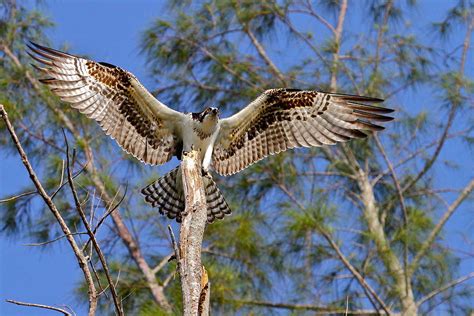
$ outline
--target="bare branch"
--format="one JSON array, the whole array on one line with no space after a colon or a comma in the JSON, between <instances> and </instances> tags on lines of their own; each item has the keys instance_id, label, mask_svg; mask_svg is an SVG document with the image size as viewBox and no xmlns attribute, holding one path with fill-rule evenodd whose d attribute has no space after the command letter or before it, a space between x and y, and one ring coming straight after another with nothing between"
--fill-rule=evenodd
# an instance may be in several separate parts
<instances>
[{"instance_id":1,"label":"bare branch","mask_svg":"<svg viewBox=\"0 0 474 316\"><path fill-rule=\"evenodd\" d=\"M296 9L290 10L290 12L306 14L312 16L320 22L326 27L334 34L336 31L332 25L322 16L315 11L310 1L306 1L305 6L308 11Z\"/></svg>"},{"instance_id":2,"label":"bare branch","mask_svg":"<svg viewBox=\"0 0 474 316\"><path fill-rule=\"evenodd\" d=\"M250 300L233 300L230 302L245 305L250 305L281 309L285 309L289 310L298 311L296 310L302 311L304 310L317 312L313 315L343 314L346 312L346 309L336 308L321 306L306 304L275 303L271 302L264 301ZM348 310L347 313L349 315L387 315L383 312L372 310Z\"/></svg>"},{"instance_id":3,"label":"bare branch","mask_svg":"<svg viewBox=\"0 0 474 316\"><path fill-rule=\"evenodd\" d=\"M174 254L175 256L174 252L173 254L169 254L162 259L152 270L153 273L155 274L159 272L171 259ZM170 229L170 227L168 224L168 229Z\"/></svg>"},{"instance_id":4,"label":"bare branch","mask_svg":"<svg viewBox=\"0 0 474 316\"><path fill-rule=\"evenodd\" d=\"M252 43L255 47L260 56L265 62L270 69L278 78L284 86L286 81L284 76L272 61L267 54L264 48L260 42L258 40L255 35L252 31L248 25L244 29L245 32L249 37Z\"/></svg>"},{"instance_id":5,"label":"bare branch","mask_svg":"<svg viewBox=\"0 0 474 316\"><path fill-rule=\"evenodd\" d=\"M174 233L170 225L168 225L168 229L170 236L174 252L175 258L177 260L178 268L179 270L180 259L181 261L180 253L175 237ZM170 258L171 260L171 257Z\"/></svg>"},{"instance_id":6,"label":"bare branch","mask_svg":"<svg viewBox=\"0 0 474 316\"><path fill-rule=\"evenodd\" d=\"M290 31L302 40L311 50L328 69L331 69L331 65L324 57L316 46L303 34L296 29L296 28L287 17L282 16L278 16L282 22L283 23L288 27Z\"/></svg>"},{"instance_id":7,"label":"bare branch","mask_svg":"<svg viewBox=\"0 0 474 316\"><path fill-rule=\"evenodd\" d=\"M447 290L452 287L456 286L472 278L474 278L474 272L472 272L467 275L452 281L431 292L427 295L423 297L417 302L417 306L419 307L420 306L424 303L441 293Z\"/></svg>"},{"instance_id":8,"label":"bare branch","mask_svg":"<svg viewBox=\"0 0 474 316\"><path fill-rule=\"evenodd\" d=\"M112 207L102 216L93 230L93 234L95 235L100 227L104 222L106 218L116 210L123 201L125 197L127 192L128 186L126 186L125 189L124 193L122 197L118 203L113 207ZM89 244L91 241L90 237L89 239L85 244L83 247L83 249L87 248ZM118 190L112 202L116 199L115 198L119 191Z\"/></svg>"},{"instance_id":9,"label":"bare branch","mask_svg":"<svg viewBox=\"0 0 474 316\"><path fill-rule=\"evenodd\" d=\"M70 162L69 153L69 146L66 135L63 129L63 133L66 145L66 163L67 175L69 183L70 188L72 193L77 211L88 234L101 263L104 272L108 282L115 307L116 311L118 315L123 315L123 310L111 276L108 267L105 257L93 232L83 210L77 194L72 176L71 166Z\"/></svg>"},{"instance_id":10,"label":"bare branch","mask_svg":"<svg viewBox=\"0 0 474 316\"><path fill-rule=\"evenodd\" d=\"M41 246L49 244L57 241L67 236L65 234L54 239L47 241L39 243L36 243L24 244L24 246ZM88 235L88 233L86 232L79 232L75 233L71 233L71 235Z\"/></svg>"},{"instance_id":11,"label":"bare branch","mask_svg":"<svg viewBox=\"0 0 474 316\"><path fill-rule=\"evenodd\" d=\"M8 117L3 105L0 103L0 116L4 121L23 163L29 174L30 178L46 204L53 214L59 224L75 255L78 263L83 272L88 289L89 305L89 310L88 314L91 316L94 315L97 307L97 292L95 288L91 272L88 267L87 260L77 244L69 228L56 207L51 198L44 189L32 167Z\"/></svg>"},{"instance_id":12,"label":"bare branch","mask_svg":"<svg viewBox=\"0 0 474 316\"><path fill-rule=\"evenodd\" d=\"M63 314L64 315L68 316L72 316L73 315L69 312L63 309L57 307L46 305L33 303L29 303L23 302L7 299L6 302L18 305L30 307L34 307L44 309L56 311Z\"/></svg>"},{"instance_id":13,"label":"bare branch","mask_svg":"<svg viewBox=\"0 0 474 316\"><path fill-rule=\"evenodd\" d=\"M337 86L337 77L339 62L339 58L341 42L341 39L345 17L347 10L347 0L342 0L340 4L340 9L336 28L334 32L334 40L335 50L333 54L333 62L332 66L331 77L330 88L332 92L336 92Z\"/></svg>"},{"instance_id":14,"label":"bare branch","mask_svg":"<svg viewBox=\"0 0 474 316\"><path fill-rule=\"evenodd\" d=\"M69 180L68 180L65 182L64 183L62 178L61 180L61 183L56 190L51 195L51 199L54 199L56 195L60 192L62 188L68 184L69 184ZM74 179L84 172L88 163L87 161L80 170L75 173L72 177L72 179Z\"/></svg>"},{"instance_id":15,"label":"bare branch","mask_svg":"<svg viewBox=\"0 0 474 316\"><path fill-rule=\"evenodd\" d=\"M432 142L413 152L393 165L394 169L395 169L401 166L410 161L419 155L426 152L426 150L430 148L439 144L440 140L439 139ZM390 169L388 168L384 170L374 177L371 183L374 186L381 179L386 175L390 173ZM465 134L465 130L460 132L452 133L447 136L447 139L458 137ZM404 192L403 189L402 192Z\"/></svg>"},{"instance_id":16,"label":"bare branch","mask_svg":"<svg viewBox=\"0 0 474 316\"><path fill-rule=\"evenodd\" d=\"M358 281L365 290L371 294L380 305L385 312L389 315L391 314L389 308L370 285L369 285L365 279L349 261L344 255L328 232L320 227L320 232L335 251L339 258L347 268L353 275Z\"/></svg>"},{"instance_id":17,"label":"bare branch","mask_svg":"<svg viewBox=\"0 0 474 316\"><path fill-rule=\"evenodd\" d=\"M163 287L160 286L151 270L142 253L139 246L124 223L118 209L116 212L112 211L110 213L118 234L135 262L144 276L150 290L155 301L166 311L171 312L171 307L164 293ZM82 138L81 133L77 130L75 126L63 111L52 102L49 102L46 98L46 105L59 119L66 128L74 135L75 139L82 141L88 162L85 169L91 176L91 180L104 200L105 205L110 208L113 204L113 200L107 192L105 185L98 175L94 164L92 151L87 139ZM17 57L13 53L8 46L2 45L0 47L18 68L22 68L23 66ZM38 83L27 69L25 73L26 78L38 94L42 95L42 89Z\"/></svg>"},{"instance_id":18,"label":"bare branch","mask_svg":"<svg viewBox=\"0 0 474 316\"><path fill-rule=\"evenodd\" d=\"M469 195L473 191L474 187L474 177L465 187L455 200L449 207L443 215L442 217L433 229L427 239L423 243L420 248L418 252L415 256L410 265L410 273L412 273L416 270L418 266L420 261L432 244L448 220L451 216L461 204Z\"/></svg>"},{"instance_id":19,"label":"bare branch","mask_svg":"<svg viewBox=\"0 0 474 316\"><path fill-rule=\"evenodd\" d=\"M13 201L22 197L32 195L37 193L37 191L28 191L30 192L25 192L11 197L0 200L0 203L6 203L12 201Z\"/></svg>"}]
</instances>

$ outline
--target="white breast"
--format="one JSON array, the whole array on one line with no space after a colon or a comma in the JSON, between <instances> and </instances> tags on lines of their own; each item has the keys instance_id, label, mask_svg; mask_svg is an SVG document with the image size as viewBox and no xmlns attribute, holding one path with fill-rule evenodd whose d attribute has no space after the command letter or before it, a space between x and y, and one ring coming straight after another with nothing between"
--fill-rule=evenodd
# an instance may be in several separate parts
<instances>
[{"instance_id":1,"label":"white breast","mask_svg":"<svg viewBox=\"0 0 474 316\"><path fill-rule=\"evenodd\" d=\"M212 135L206 138L202 139L194 129L196 122L191 119L185 121L182 127L183 149L185 151L191 151L192 147L197 150L201 151L202 166L207 171L212 161L213 146L218 134L219 130L219 124L217 124L217 127Z\"/></svg>"}]
</instances>

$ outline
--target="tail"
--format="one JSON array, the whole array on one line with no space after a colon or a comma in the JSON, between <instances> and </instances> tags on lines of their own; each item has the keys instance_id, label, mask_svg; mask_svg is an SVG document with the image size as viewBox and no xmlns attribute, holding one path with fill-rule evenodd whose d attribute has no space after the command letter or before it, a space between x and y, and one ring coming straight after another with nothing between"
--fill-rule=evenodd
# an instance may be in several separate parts
<instances>
[{"instance_id":1,"label":"tail","mask_svg":"<svg viewBox=\"0 0 474 316\"><path fill-rule=\"evenodd\" d=\"M180 167L177 167L164 176L141 190L146 202L150 204L154 207L158 207L160 213L171 219L176 218L176 222L181 222L183 213L185 209L185 202L182 184ZM226 215L231 214L231 211L221 192L209 174L203 177L205 189L207 208L207 222L211 223L218 219L222 219Z\"/></svg>"}]
</instances>

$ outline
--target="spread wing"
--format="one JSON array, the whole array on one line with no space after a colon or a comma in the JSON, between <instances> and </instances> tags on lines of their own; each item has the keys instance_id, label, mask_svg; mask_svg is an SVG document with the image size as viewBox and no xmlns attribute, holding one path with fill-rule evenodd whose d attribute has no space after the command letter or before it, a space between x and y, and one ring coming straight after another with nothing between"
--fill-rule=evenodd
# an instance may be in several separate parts
<instances>
[{"instance_id":1,"label":"spread wing","mask_svg":"<svg viewBox=\"0 0 474 316\"><path fill-rule=\"evenodd\" d=\"M375 98L352 95L290 89L272 89L266 91L245 108L236 114L221 121L221 130L214 146L213 159L213 169L222 175L234 174L269 155L278 153L291 148L331 145L355 138L362 138L368 135L361 130L378 131L385 128L372 123L389 121L394 118L384 115L394 110L371 105L384 101Z\"/></svg>"},{"instance_id":2,"label":"spread wing","mask_svg":"<svg viewBox=\"0 0 474 316\"><path fill-rule=\"evenodd\" d=\"M32 52L31 57L41 63L44 67L35 66L46 78L39 80L50 88L53 93L88 117L97 121L107 135L111 136L126 151L142 161L154 165L162 164L170 160L175 152L179 140L175 129L184 115L169 108L154 98L140 83L132 74L118 67L105 63L100 63L78 57L32 43L28 46Z\"/></svg>"}]
</instances>

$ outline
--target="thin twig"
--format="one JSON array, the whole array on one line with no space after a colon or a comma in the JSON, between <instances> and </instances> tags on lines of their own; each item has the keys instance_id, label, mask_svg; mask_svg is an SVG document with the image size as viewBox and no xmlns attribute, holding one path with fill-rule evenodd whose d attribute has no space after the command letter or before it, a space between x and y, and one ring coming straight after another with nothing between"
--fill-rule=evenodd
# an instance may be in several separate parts
<instances>
[{"instance_id":1,"label":"thin twig","mask_svg":"<svg viewBox=\"0 0 474 316\"><path fill-rule=\"evenodd\" d=\"M60 192L63 187L69 184L69 180L66 180L68 181L62 183L57 189L58 190L54 191L51 195L51 197L53 200L55 196ZM88 163L87 161L84 166L71 177L74 179L78 177L78 176L84 172Z\"/></svg>"},{"instance_id":2,"label":"thin twig","mask_svg":"<svg viewBox=\"0 0 474 316\"><path fill-rule=\"evenodd\" d=\"M24 244L24 246L41 246L49 244L57 241L67 236L65 234L54 239L48 241L37 243ZM88 233L86 232L78 232L74 233L69 234L71 235L88 235Z\"/></svg>"},{"instance_id":3,"label":"thin twig","mask_svg":"<svg viewBox=\"0 0 474 316\"><path fill-rule=\"evenodd\" d=\"M413 152L393 165L394 169L395 169L401 166L415 158L419 155L426 152L426 151L432 147L437 145L438 144L440 140L435 140L419 149L414 152ZM373 186L385 176L389 174L391 169L387 168L381 172L371 180L371 185ZM461 136L466 134L466 130L465 130L458 132L449 134L446 139L449 139Z\"/></svg>"},{"instance_id":4,"label":"thin twig","mask_svg":"<svg viewBox=\"0 0 474 316\"><path fill-rule=\"evenodd\" d=\"M28 191L30 192L25 192L11 197L0 200L0 204L2 203L6 203L12 201L13 201L22 197L30 195L35 194L38 192L36 191Z\"/></svg>"},{"instance_id":5,"label":"thin twig","mask_svg":"<svg viewBox=\"0 0 474 316\"><path fill-rule=\"evenodd\" d=\"M63 131L66 147L66 164L67 174L71 191L75 202L76 209L79 214L83 224L86 229L91 240L94 248L98 256L110 287L111 294L112 296L116 311L120 315L124 315L122 307L111 276L108 267L105 257L93 232L90 226L78 197L73 180L69 156L69 146L65 132Z\"/></svg>"},{"instance_id":6,"label":"thin twig","mask_svg":"<svg viewBox=\"0 0 474 316\"><path fill-rule=\"evenodd\" d=\"M162 259L152 270L153 273L155 274L159 272L171 259L173 255L177 255L174 253L170 254L169 254ZM168 229L170 229L170 227L168 224ZM174 244L173 247L174 249Z\"/></svg>"},{"instance_id":7,"label":"thin twig","mask_svg":"<svg viewBox=\"0 0 474 316\"><path fill-rule=\"evenodd\" d=\"M417 307L419 307L424 303L429 300L441 293L452 287L456 286L472 278L474 278L474 272L472 272L468 274L467 275L452 281L431 292L425 296L423 297L416 303Z\"/></svg>"},{"instance_id":8,"label":"thin twig","mask_svg":"<svg viewBox=\"0 0 474 316\"><path fill-rule=\"evenodd\" d=\"M104 292L105 294L105 295L108 299L108 296L106 292L105 292L109 285L107 285L104 289L103 287L100 278L96 269L92 261L92 258L90 255L89 260L89 264L93 272L99 287L100 292L98 294L99 298ZM92 256L92 248L91 250L91 254Z\"/></svg>"},{"instance_id":9,"label":"thin twig","mask_svg":"<svg viewBox=\"0 0 474 316\"><path fill-rule=\"evenodd\" d=\"M270 69L273 74L277 76L280 82L281 82L284 86L286 82L285 77L277 67L268 56L264 48L252 31L249 26L244 27L244 31L248 36L255 47L258 53Z\"/></svg>"},{"instance_id":10,"label":"thin twig","mask_svg":"<svg viewBox=\"0 0 474 316\"><path fill-rule=\"evenodd\" d=\"M57 307L41 304L31 303L23 302L7 299L6 302L22 306L33 307L50 310L56 311L63 314L67 316L71 316L73 315L69 312L63 309Z\"/></svg>"},{"instance_id":11,"label":"thin twig","mask_svg":"<svg viewBox=\"0 0 474 316\"><path fill-rule=\"evenodd\" d=\"M102 224L104 223L105 219L115 211L123 201L125 197L127 192L128 186L126 186L125 189L125 191L122 197L118 203L104 214L98 222L92 232L95 235ZM84 244L83 249L86 249L91 241L91 238L89 238L87 242Z\"/></svg>"},{"instance_id":12,"label":"thin twig","mask_svg":"<svg viewBox=\"0 0 474 316\"><path fill-rule=\"evenodd\" d=\"M420 261L424 256L426 252L430 247L444 226L447 221L460 205L469 195L474 189L474 177L464 188L462 192L458 196L455 201L451 204L442 217L433 229L427 239L423 243L412 261L410 265L409 270L411 274L416 270L418 266Z\"/></svg>"},{"instance_id":13,"label":"thin twig","mask_svg":"<svg viewBox=\"0 0 474 316\"><path fill-rule=\"evenodd\" d=\"M178 267L179 269L180 259L180 255L179 250L175 237L174 233L170 225L167 225L170 236L172 244Z\"/></svg>"}]
</instances>

